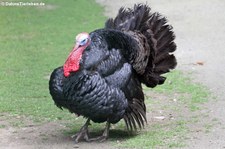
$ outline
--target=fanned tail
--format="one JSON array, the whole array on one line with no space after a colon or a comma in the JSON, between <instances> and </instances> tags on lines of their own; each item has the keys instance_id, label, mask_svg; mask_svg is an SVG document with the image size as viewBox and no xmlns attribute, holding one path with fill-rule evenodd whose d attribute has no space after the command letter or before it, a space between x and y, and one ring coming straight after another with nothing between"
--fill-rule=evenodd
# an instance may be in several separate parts
<instances>
[{"instance_id":1,"label":"fanned tail","mask_svg":"<svg viewBox=\"0 0 225 149\"><path fill-rule=\"evenodd\" d=\"M145 84L149 87L154 87L159 84L163 84L166 78L160 75L168 72L172 69L174 69L177 64L175 56L173 54L169 54L176 50L176 45L174 42L175 36L172 30L172 26L168 24L166 18L162 16L158 13L151 13L151 8L146 5L142 4L136 4L133 9L127 8L129 9L120 8L119 12L116 18L114 19L111 18L106 21L105 28L112 29L120 30L131 35L142 43L145 43L146 39L149 46L146 47L146 44L143 44L143 46L148 53L148 54L142 50L137 54L136 59L146 59L146 54L148 59L147 64L142 63L132 64L134 65L138 65L144 70L136 70L140 77L141 82ZM144 35L144 39L140 34L140 33ZM135 33L130 33L131 30ZM135 35L140 37L135 37ZM140 39L143 39L141 42ZM139 62L143 62L143 60Z\"/></svg>"},{"instance_id":2,"label":"fanned tail","mask_svg":"<svg viewBox=\"0 0 225 149\"><path fill-rule=\"evenodd\" d=\"M175 36L172 30L172 26L167 24L167 21L165 17L163 17L158 13L153 13L147 23L148 29L144 33L146 37L149 37L149 44L151 48L154 52L152 60L151 58L149 59L147 67L146 66L145 72L142 76L142 82L146 84L149 87L154 87L159 84L163 84L166 78L162 76L161 75L168 72L176 67L177 63L175 56L173 54L169 54L176 50L176 45L174 42Z\"/></svg>"}]
</instances>

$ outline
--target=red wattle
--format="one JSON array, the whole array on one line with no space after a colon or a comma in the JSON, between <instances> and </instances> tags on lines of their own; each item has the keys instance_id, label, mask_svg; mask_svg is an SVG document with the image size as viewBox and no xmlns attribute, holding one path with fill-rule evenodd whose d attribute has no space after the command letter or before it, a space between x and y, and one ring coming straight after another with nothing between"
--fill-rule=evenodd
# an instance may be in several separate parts
<instances>
[{"instance_id":1,"label":"red wattle","mask_svg":"<svg viewBox=\"0 0 225 149\"><path fill-rule=\"evenodd\" d=\"M80 66L79 63L82 56L83 50L84 52L84 47L82 47L76 48L76 46L70 54L65 63L63 67L64 71L64 76L67 77L69 76L71 72L75 72L79 70Z\"/></svg>"}]
</instances>

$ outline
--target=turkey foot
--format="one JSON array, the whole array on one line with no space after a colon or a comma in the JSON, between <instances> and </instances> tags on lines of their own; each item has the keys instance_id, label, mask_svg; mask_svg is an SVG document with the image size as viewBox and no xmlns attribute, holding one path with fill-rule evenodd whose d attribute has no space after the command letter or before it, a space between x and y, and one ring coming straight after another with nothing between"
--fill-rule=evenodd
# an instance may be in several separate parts
<instances>
[{"instance_id":1,"label":"turkey foot","mask_svg":"<svg viewBox=\"0 0 225 149\"><path fill-rule=\"evenodd\" d=\"M107 121L106 126L102 135L103 136L101 136L94 138L89 139L89 141L97 141L101 142L106 141L109 135L109 133L110 123L108 122Z\"/></svg>"},{"instance_id":2,"label":"turkey foot","mask_svg":"<svg viewBox=\"0 0 225 149\"><path fill-rule=\"evenodd\" d=\"M75 138L75 143L77 143L81 140L84 140L88 142L90 141L89 136L88 125L90 125L90 119L87 119L86 123L81 127L80 131L75 134L76 135L74 135L70 137Z\"/></svg>"}]
</instances>

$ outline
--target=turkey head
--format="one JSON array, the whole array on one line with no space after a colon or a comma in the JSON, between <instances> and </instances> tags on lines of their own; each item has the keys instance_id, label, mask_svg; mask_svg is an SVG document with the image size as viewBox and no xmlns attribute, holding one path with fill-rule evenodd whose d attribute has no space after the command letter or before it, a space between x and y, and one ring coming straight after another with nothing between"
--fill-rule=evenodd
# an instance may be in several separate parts
<instances>
[{"instance_id":1,"label":"turkey head","mask_svg":"<svg viewBox=\"0 0 225 149\"><path fill-rule=\"evenodd\" d=\"M83 53L87 46L89 46L91 42L90 37L88 33L81 33L76 36L76 44L73 49L71 53L69 55L63 67L64 75L66 77L68 77L69 76L71 72L75 72L79 70L80 66L80 61Z\"/></svg>"}]
</instances>

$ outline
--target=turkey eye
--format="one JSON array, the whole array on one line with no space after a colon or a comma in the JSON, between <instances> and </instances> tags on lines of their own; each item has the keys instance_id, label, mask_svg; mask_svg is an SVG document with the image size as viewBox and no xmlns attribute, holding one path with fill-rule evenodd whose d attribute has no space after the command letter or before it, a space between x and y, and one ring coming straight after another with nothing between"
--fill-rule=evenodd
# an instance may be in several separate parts
<instances>
[{"instance_id":1,"label":"turkey eye","mask_svg":"<svg viewBox=\"0 0 225 149\"><path fill-rule=\"evenodd\" d=\"M85 45L87 43L88 39L87 38L82 40L81 39L80 44L81 46Z\"/></svg>"}]
</instances>

